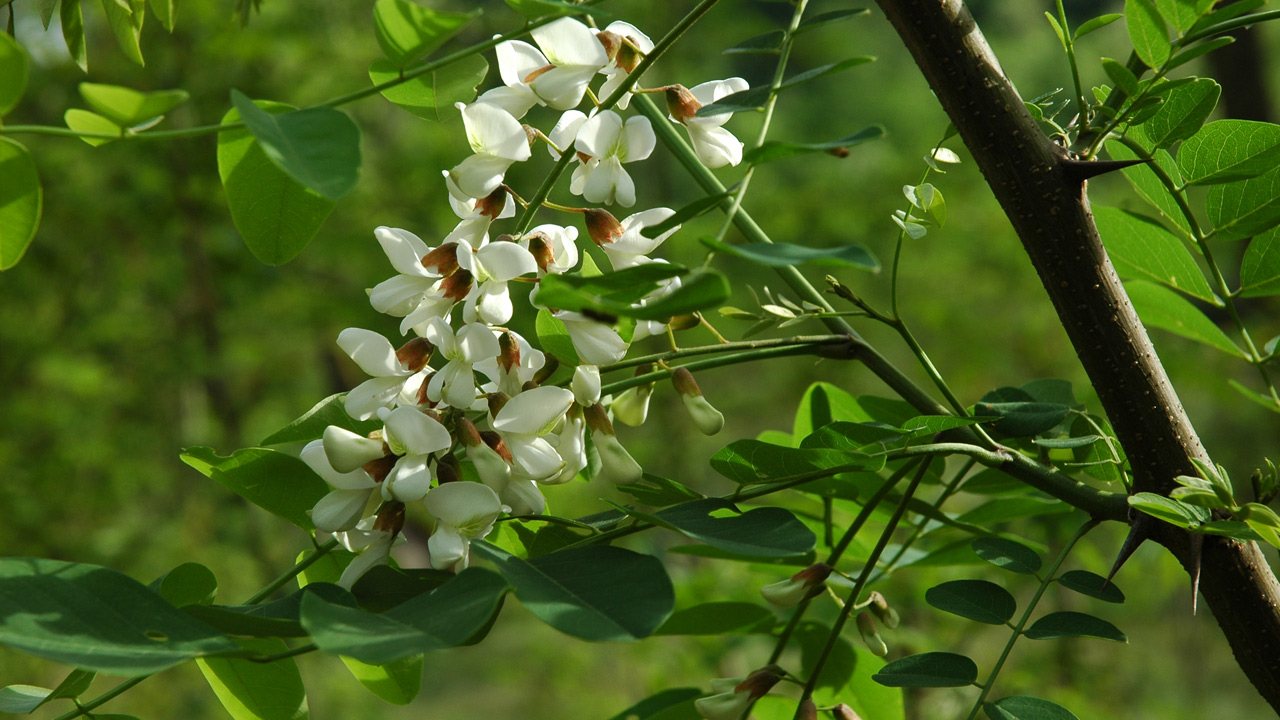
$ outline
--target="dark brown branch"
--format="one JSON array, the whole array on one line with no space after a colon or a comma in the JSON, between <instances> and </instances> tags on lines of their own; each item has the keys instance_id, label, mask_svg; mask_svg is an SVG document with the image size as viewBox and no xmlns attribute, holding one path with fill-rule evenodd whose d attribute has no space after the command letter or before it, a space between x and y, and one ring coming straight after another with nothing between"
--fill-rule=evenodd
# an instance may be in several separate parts
<instances>
[{"instance_id":1,"label":"dark brown branch","mask_svg":"<svg viewBox=\"0 0 1280 720\"><path fill-rule=\"evenodd\" d=\"M1134 469L1134 490L1167 494L1178 475L1196 475L1192 459L1207 460L1207 456L1103 248L1089 208L1081 166L1041 133L961 0L878 0L968 147L1023 244ZM1204 543L1202 591L1247 676L1272 706L1280 712L1280 588L1257 547L1211 537ZM1150 535L1167 548L1193 573L1195 561L1189 534L1162 523Z\"/></svg>"}]
</instances>

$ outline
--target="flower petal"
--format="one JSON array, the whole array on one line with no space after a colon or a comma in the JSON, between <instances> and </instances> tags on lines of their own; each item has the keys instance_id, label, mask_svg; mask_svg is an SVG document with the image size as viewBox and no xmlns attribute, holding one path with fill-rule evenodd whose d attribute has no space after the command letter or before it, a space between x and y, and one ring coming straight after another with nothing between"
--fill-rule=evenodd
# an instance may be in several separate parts
<instances>
[{"instance_id":1,"label":"flower petal","mask_svg":"<svg viewBox=\"0 0 1280 720\"><path fill-rule=\"evenodd\" d=\"M386 428L392 439L402 445L410 454L423 455L445 450L451 446L452 440L448 431L440 422L412 407L400 407L390 412L384 420Z\"/></svg>"},{"instance_id":2,"label":"flower petal","mask_svg":"<svg viewBox=\"0 0 1280 720\"><path fill-rule=\"evenodd\" d=\"M336 342L361 368L365 373L373 377L406 376L410 373L404 369L397 358L395 349L386 338L375 332L359 328L347 328L340 332Z\"/></svg>"},{"instance_id":3,"label":"flower petal","mask_svg":"<svg viewBox=\"0 0 1280 720\"><path fill-rule=\"evenodd\" d=\"M424 500L428 512L443 524L448 525L463 532L480 524L491 522L502 512L502 504L496 493L484 484L473 482L460 481L443 484L429 492Z\"/></svg>"},{"instance_id":4,"label":"flower petal","mask_svg":"<svg viewBox=\"0 0 1280 720\"><path fill-rule=\"evenodd\" d=\"M382 441L364 437L344 428L333 425L326 427L323 436L323 448L331 466L339 473L348 473L358 469L368 462L383 457L385 453Z\"/></svg>"},{"instance_id":5,"label":"flower petal","mask_svg":"<svg viewBox=\"0 0 1280 720\"><path fill-rule=\"evenodd\" d=\"M372 488L360 490L334 490L323 497L309 513L317 530L328 532L346 531L354 528L362 517L372 491Z\"/></svg>"},{"instance_id":6,"label":"flower petal","mask_svg":"<svg viewBox=\"0 0 1280 720\"><path fill-rule=\"evenodd\" d=\"M369 420L382 408L389 407L400 396L405 385L404 377L376 377L362 383L347 393L344 403L344 408L351 417L360 420Z\"/></svg>"},{"instance_id":7,"label":"flower petal","mask_svg":"<svg viewBox=\"0 0 1280 720\"><path fill-rule=\"evenodd\" d=\"M530 33L550 63L558 66L567 65L593 66L592 73L608 63L608 57L603 46L597 38L594 31L579 21L566 17L535 29Z\"/></svg>"},{"instance_id":8,"label":"flower petal","mask_svg":"<svg viewBox=\"0 0 1280 720\"><path fill-rule=\"evenodd\" d=\"M527 136L520 122L507 111L495 105L481 102L476 102L469 105L457 104L460 108L468 141L475 153L496 156L512 161L521 161L529 159L531 153Z\"/></svg>"},{"instance_id":9,"label":"flower petal","mask_svg":"<svg viewBox=\"0 0 1280 720\"><path fill-rule=\"evenodd\" d=\"M570 390L554 386L543 386L525 391L510 399L494 419L493 428L499 432L527 435L541 435L551 431L557 421L562 418L574 400L574 394Z\"/></svg>"},{"instance_id":10,"label":"flower petal","mask_svg":"<svg viewBox=\"0 0 1280 720\"><path fill-rule=\"evenodd\" d=\"M578 130L574 145L577 150L593 157L601 157L616 154L619 142L622 137L623 123L621 116L611 110L606 110L585 121Z\"/></svg>"},{"instance_id":11,"label":"flower petal","mask_svg":"<svg viewBox=\"0 0 1280 720\"><path fill-rule=\"evenodd\" d=\"M323 447L323 441L317 440L309 443L303 449L300 454L301 459L314 471L332 487L339 490L368 490L373 488L377 485L368 474L360 469L345 473L340 473L332 468Z\"/></svg>"}]
</instances>

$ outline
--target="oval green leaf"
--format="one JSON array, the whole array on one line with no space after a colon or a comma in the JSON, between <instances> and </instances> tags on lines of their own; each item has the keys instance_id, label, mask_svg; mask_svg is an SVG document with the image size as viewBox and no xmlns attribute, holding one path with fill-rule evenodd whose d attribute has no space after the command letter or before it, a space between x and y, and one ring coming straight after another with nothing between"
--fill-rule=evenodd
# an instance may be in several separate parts
<instances>
[{"instance_id":1,"label":"oval green leaf","mask_svg":"<svg viewBox=\"0 0 1280 720\"><path fill-rule=\"evenodd\" d=\"M1246 239L1280 225L1280 165L1274 169L1251 179L1211 186L1205 201L1208 217L1215 227L1215 237L1225 240Z\"/></svg>"},{"instance_id":2,"label":"oval green leaf","mask_svg":"<svg viewBox=\"0 0 1280 720\"><path fill-rule=\"evenodd\" d=\"M821 266L850 267L873 272L879 272L880 263L866 246L856 243L834 248L815 248L785 243L729 244L709 238L701 238L703 243L714 250L770 267L784 267L808 263Z\"/></svg>"},{"instance_id":3,"label":"oval green leaf","mask_svg":"<svg viewBox=\"0 0 1280 720\"><path fill-rule=\"evenodd\" d=\"M424 655L415 655L380 665L374 665L362 662L349 657L341 657L344 664L355 678L371 692L384 701L397 705L407 705L415 699L420 691L423 675Z\"/></svg>"},{"instance_id":4,"label":"oval green leaf","mask_svg":"<svg viewBox=\"0 0 1280 720\"><path fill-rule=\"evenodd\" d=\"M927 590L925 596L926 602L938 609L969 619L989 624L1000 625L1007 623L1013 616L1016 611L1016 601L1010 593L1002 587L994 583L982 580L956 580L942 583Z\"/></svg>"},{"instance_id":5,"label":"oval green leaf","mask_svg":"<svg viewBox=\"0 0 1280 720\"><path fill-rule=\"evenodd\" d=\"M483 80L489 69L487 61L481 55L471 55L437 70L382 88L381 93L386 99L419 117L433 121L445 121L460 114L454 103L467 103L474 99L477 87ZM390 60L378 59L370 66L369 75L374 85L379 86L399 79L400 71Z\"/></svg>"},{"instance_id":6,"label":"oval green leaf","mask_svg":"<svg viewBox=\"0 0 1280 720\"><path fill-rule=\"evenodd\" d=\"M1155 220L1112 207L1098 206L1093 209L1097 227L1118 272L1122 277L1135 277L1161 283L1207 302L1214 302L1214 294L1199 267L1184 243Z\"/></svg>"},{"instance_id":7,"label":"oval green leaf","mask_svg":"<svg viewBox=\"0 0 1280 720\"><path fill-rule=\"evenodd\" d=\"M720 498L704 498L666 508L652 515L665 526L676 530L692 538L737 555L764 557L793 557L807 554L814 549L816 538L812 531L789 510L778 507L765 507L755 508L743 513L730 502Z\"/></svg>"},{"instance_id":8,"label":"oval green leaf","mask_svg":"<svg viewBox=\"0 0 1280 720\"><path fill-rule=\"evenodd\" d=\"M483 12L478 9L467 13L447 12L430 9L408 0L378 0L374 6L373 14L376 38L383 51L394 65L402 69L428 55L453 37Z\"/></svg>"},{"instance_id":9,"label":"oval green leaf","mask_svg":"<svg viewBox=\"0 0 1280 720\"><path fill-rule=\"evenodd\" d=\"M1211 184L1252 178L1274 169L1280 157L1280 126L1264 122L1227 119L1206 124L1180 147L1176 158L1186 184Z\"/></svg>"},{"instance_id":10,"label":"oval green leaf","mask_svg":"<svg viewBox=\"0 0 1280 720\"><path fill-rule=\"evenodd\" d=\"M848 136L822 143L796 143L776 141L768 141L745 152L743 160L745 164L758 164L795 156L819 152L827 152L839 157L843 157L842 151L859 144L882 137L886 133L882 125L872 125Z\"/></svg>"},{"instance_id":11,"label":"oval green leaf","mask_svg":"<svg viewBox=\"0 0 1280 720\"><path fill-rule=\"evenodd\" d=\"M236 228L255 257L268 265L279 265L295 257L311 241L335 206L334 202L321 196L290 176L269 159L261 146L247 129L227 130L219 134L217 154L219 173ZM293 109L284 105L263 103L267 113L282 113ZM240 121L239 111L233 108L222 119L223 126Z\"/></svg>"},{"instance_id":12,"label":"oval green leaf","mask_svg":"<svg viewBox=\"0 0 1280 720\"><path fill-rule=\"evenodd\" d=\"M7 610L0 620L0 643L31 655L98 672L129 676L154 673L195 657L240 652L238 645L212 628L185 615L138 582L115 571L91 565L32 558L0 558L0 605Z\"/></svg>"},{"instance_id":13,"label":"oval green leaf","mask_svg":"<svg viewBox=\"0 0 1280 720\"><path fill-rule=\"evenodd\" d=\"M552 553L525 561L486 542L476 542L472 550L496 564L524 606L549 625L569 635L591 641L633 640L651 635L671 614L674 604L674 590L661 562L654 557L611 546L591 546Z\"/></svg>"},{"instance_id":14,"label":"oval green leaf","mask_svg":"<svg viewBox=\"0 0 1280 720\"><path fill-rule=\"evenodd\" d=\"M88 71L83 18L81 7L81 0L61 0L59 12L64 40L70 55L74 61L84 72Z\"/></svg>"},{"instance_id":15,"label":"oval green leaf","mask_svg":"<svg viewBox=\"0 0 1280 720\"><path fill-rule=\"evenodd\" d=\"M246 126L250 130L269 159L294 179L328 199L336 200L347 194L357 182L361 158L359 130L347 115L331 107L314 107L275 115L260 108L239 91L232 89L231 98Z\"/></svg>"},{"instance_id":16,"label":"oval green leaf","mask_svg":"<svg viewBox=\"0 0 1280 720\"><path fill-rule=\"evenodd\" d=\"M123 134L124 129L106 118L96 113L76 108L66 110L64 114L64 120L68 128L79 133L85 133L108 134L118 136ZM90 145L96 147L114 141L116 137L82 137L80 139Z\"/></svg>"},{"instance_id":17,"label":"oval green leaf","mask_svg":"<svg viewBox=\"0 0 1280 720\"><path fill-rule=\"evenodd\" d=\"M1209 510L1204 508L1179 502L1170 498L1155 493L1143 492L1129 496L1128 501L1130 506L1164 521L1183 528L1191 528L1196 527L1210 520L1211 515Z\"/></svg>"},{"instance_id":18,"label":"oval green leaf","mask_svg":"<svg viewBox=\"0 0 1280 720\"><path fill-rule=\"evenodd\" d=\"M0 33L0 116L5 115L17 105L23 95L28 81L29 65L26 51L14 38L5 33Z\"/></svg>"},{"instance_id":19,"label":"oval green leaf","mask_svg":"<svg viewBox=\"0 0 1280 720\"><path fill-rule=\"evenodd\" d=\"M1199 130L1216 106L1221 93L1221 87L1212 79L1198 78L1189 83L1177 86L1163 95L1164 101L1154 116L1140 127L1151 148L1167 147L1192 136Z\"/></svg>"},{"instance_id":20,"label":"oval green leaf","mask_svg":"<svg viewBox=\"0 0 1280 720\"><path fill-rule=\"evenodd\" d=\"M674 613L655 631L653 635L719 635L767 632L776 624L776 617L773 611L756 604L740 602L710 602L683 609Z\"/></svg>"},{"instance_id":21,"label":"oval green leaf","mask_svg":"<svg viewBox=\"0 0 1280 720\"><path fill-rule=\"evenodd\" d=\"M873 457L858 453L825 448L791 448L749 439L733 442L716 453L710 460L711 465L719 474L743 485L777 481L811 473L819 473L837 468L842 472L871 469L876 470L883 466L884 456Z\"/></svg>"},{"instance_id":22,"label":"oval green leaf","mask_svg":"<svg viewBox=\"0 0 1280 720\"><path fill-rule=\"evenodd\" d=\"M285 427L264 439L261 444L268 445L310 441L320 439L328 426L333 425L364 435L377 429L383 424L379 420L359 421L351 418L344 409L345 393L337 393L319 402L303 415Z\"/></svg>"},{"instance_id":23,"label":"oval green leaf","mask_svg":"<svg viewBox=\"0 0 1280 720\"><path fill-rule=\"evenodd\" d=\"M28 714L43 704L52 692L49 688L17 684L0 688L0 713L13 714Z\"/></svg>"},{"instance_id":24,"label":"oval green leaf","mask_svg":"<svg viewBox=\"0 0 1280 720\"><path fill-rule=\"evenodd\" d=\"M1138 195L1178 228L1184 237L1191 238L1190 225L1173 195L1161 181L1153 169L1144 163L1125 168L1122 173ZM1176 185L1180 182L1181 174L1174 159L1166 150L1158 149L1153 156L1157 165L1167 173ZM1133 160L1139 157L1133 150L1116 141L1107 141L1106 148L1111 158L1115 160Z\"/></svg>"},{"instance_id":25,"label":"oval green leaf","mask_svg":"<svg viewBox=\"0 0 1280 720\"><path fill-rule=\"evenodd\" d=\"M871 677L875 682L891 687L960 687L969 685L977 681L977 665L967 656L945 652L930 652L905 657L887 664Z\"/></svg>"},{"instance_id":26,"label":"oval green leaf","mask_svg":"<svg viewBox=\"0 0 1280 720\"><path fill-rule=\"evenodd\" d=\"M0 270L6 270L14 266L22 258L34 237L41 217L43 194L35 164L28 150L21 144L8 138L0 138Z\"/></svg>"},{"instance_id":27,"label":"oval green leaf","mask_svg":"<svg viewBox=\"0 0 1280 720\"><path fill-rule=\"evenodd\" d=\"M1094 616L1083 613L1068 611L1050 613L1038 620L1024 632L1025 636L1032 639L1049 639L1069 637L1089 637L1127 643L1127 637L1112 624Z\"/></svg>"},{"instance_id":28,"label":"oval green leaf","mask_svg":"<svg viewBox=\"0 0 1280 720\"><path fill-rule=\"evenodd\" d=\"M1280 294L1280 226L1255 237L1250 241L1241 263L1240 276L1241 285L1240 294L1244 297L1260 297Z\"/></svg>"},{"instance_id":29,"label":"oval green leaf","mask_svg":"<svg viewBox=\"0 0 1280 720\"><path fill-rule=\"evenodd\" d=\"M1157 69L1170 59L1171 48L1165 24L1153 2L1149 0L1125 0L1125 14L1129 35L1134 47L1134 51L1150 68Z\"/></svg>"},{"instance_id":30,"label":"oval green leaf","mask_svg":"<svg viewBox=\"0 0 1280 720\"><path fill-rule=\"evenodd\" d=\"M983 707L985 712L991 720L1080 720L1075 715L1065 708L1049 701L1030 696L1010 696L991 703L984 703Z\"/></svg>"},{"instance_id":31,"label":"oval green leaf","mask_svg":"<svg viewBox=\"0 0 1280 720\"><path fill-rule=\"evenodd\" d=\"M141 66L145 65L140 46L140 36L145 16L145 0L101 0L108 21L120 48L128 59Z\"/></svg>"},{"instance_id":32,"label":"oval green leaf","mask_svg":"<svg viewBox=\"0 0 1280 720\"><path fill-rule=\"evenodd\" d=\"M217 579L209 568L199 563L189 562L178 566L153 581L149 588L174 606L179 608L189 605L210 605L215 599L217 587Z\"/></svg>"},{"instance_id":33,"label":"oval green leaf","mask_svg":"<svg viewBox=\"0 0 1280 720\"><path fill-rule=\"evenodd\" d=\"M328 485L298 458L266 448L245 448L225 457L206 447L192 447L184 450L180 457L182 461L253 503L305 530L313 530L314 526L307 512L330 491Z\"/></svg>"},{"instance_id":34,"label":"oval green leaf","mask_svg":"<svg viewBox=\"0 0 1280 720\"><path fill-rule=\"evenodd\" d=\"M111 85L88 83L80 83L79 92L93 110L120 126L131 127L163 115L189 99L188 93L183 90L168 90L143 93L129 88Z\"/></svg>"},{"instance_id":35,"label":"oval green leaf","mask_svg":"<svg viewBox=\"0 0 1280 720\"><path fill-rule=\"evenodd\" d=\"M1176 293L1160 285L1142 280L1134 280L1126 283L1125 287L1134 307L1143 323L1150 327L1160 328L1205 344L1237 357L1246 356L1225 333L1202 312L1188 301Z\"/></svg>"},{"instance_id":36,"label":"oval green leaf","mask_svg":"<svg viewBox=\"0 0 1280 720\"><path fill-rule=\"evenodd\" d=\"M304 686L295 659L290 657L268 663L255 662L239 658L216 658L198 659L197 664L206 681L223 706L234 720L305 720L309 715ZM260 656L280 654L290 649L280 638L242 638L238 642L247 651Z\"/></svg>"},{"instance_id":37,"label":"oval green leaf","mask_svg":"<svg viewBox=\"0 0 1280 720\"><path fill-rule=\"evenodd\" d=\"M995 537L983 537L972 540L970 544L974 552L981 558L987 562L1007 570L1022 574L1034 574L1040 569L1042 562L1038 554L1026 546L1011 540Z\"/></svg>"},{"instance_id":38,"label":"oval green leaf","mask_svg":"<svg viewBox=\"0 0 1280 720\"><path fill-rule=\"evenodd\" d=\"M1058 582L1065 587L1078 593L1110 603L1124 603L1125 597L1121 590L1112 582L1107 581L1104 577L1091 572L1080 570L1073 570L1064 573L1057 578Z\"/></svg>"}]
</instances>

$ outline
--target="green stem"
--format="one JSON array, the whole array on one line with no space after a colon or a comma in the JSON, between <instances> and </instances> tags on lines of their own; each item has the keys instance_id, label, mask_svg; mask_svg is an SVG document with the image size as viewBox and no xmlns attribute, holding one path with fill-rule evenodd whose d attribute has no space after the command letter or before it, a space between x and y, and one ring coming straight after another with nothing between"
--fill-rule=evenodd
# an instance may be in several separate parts
<instances>
[{"instance_id":1,"label":"green stem","mask_svg":"<svg viewBox=\"0 0 1280 720\"><path fill-rule=\"evenodd\" d=\"M314 643L309 643L278 653L267 655L246 657L245 659L251 662L262 664L266 664L316 651L318 648Z\"/></svg>"},{"instance_id":2,"label":"green stem","mask_svg":"<svg viewBox=\"0 0 1280 720\"><path fill-rule=\"evenodd\" d=\"M673 26L627 77L619 87L598 106L600 111L612 108L635 84L652 65L701 18L720 0L703 0ZM521 235L532 226L533 220L541 205L549 195L554 186L576 155L565 151L519 217L515 234Z\"/></svg>"},{"instance_id":3,"label":"green stem","mask_svg":"<svg viewBox=\"0 0 1280 720\"><path fill-rule=\"evenodd\" d=\"M876 579L882 576L889 574L897 563L920 536L930 521L927 516L922 516L909 537L898 547L894 557L890 559ZM959 488L960 484L969 472L978 462L971 457L956 474L932 505L935 510L940 510L942 506Z\"/></svg>"},{"instance_id":4,"label":"green stem","mask_svg":"<svg viewBox=\"0 0 1280 720\"><path fill-rule=\"evenodd\" d=\"M836 620L833 624L827 641L815 662L804 688L801 699L801 707L804 700L811 697L827 661L842 633L843 628L856 606L858 598L864 589L882 554L902 517L914 493L927 471L931 461L927 460L919 464L909 484L864 566ZM800 706L795 717L799 720Z\"/></svg>"},{"instance_id":5,"label":"green stem","mask_svg":"<svg viewBox=\"0 0 1280 720\"><path fill-rule=\"evenodd\" d=\"M811 344L796 344L764 348L726 354L719 357L690 362L680 366L692 371L708 369L779 357L818 354L823 347L829 347L833 343ZM659 369L648 373L608 383L602 387L602 394L618 393L629 388L659 381L670 377L673 371L669 369ZM850 343L847 338L844 343Z\"/></svg>"},{"instance_id":6,"label":"green stem","mask_svg":"<svg viewBox=\"0 0 1280 720\"><path fill-rule=\"evenodd\" d=\"M1177 47L1182 48L1202 39L1226 33L1236 29L1244 28L1262 22L1280 19L1280 10L1272 10L1242 16L1228 20L1177 40L1173 44Z\"/></svg>"},{"instance_id":7,"label":"green stem","mask_svg":"<svg viewBox=\"0 0 1280 720\"><path fill-rule=\"evenodd\" d=\"M1058 13L1059 21L1063 34L1063 40L1072 76L1078 111L1080 117L1079 126L1087 126L1087 116L1088 106L1085 102L1081 84L1077 60L1074 51L1074 44L1062 0L1056 0L1056 8Z\"/></svg>"},{"instance_id":8,"label":"green stem","mask_svg":"<svg viewBox=\"0 0 1280 720\"><path fill-rule=\"evenodd\" d=\"M302 572L338 546L337 538L332 538L317 546L314 551L248 599L245 604L252 605L260 603L295 578Z\"/></svg>"},{"instance_id":9,"label":"green stem","mask_svg":"<svg viewBox=\"0 0 1280 720\"><path fill-rule=\"evenodd\" d=\"M624 369L650 363L667 362L689 357L735 351L783 347L805 346L816 347L847 344L850 339L845 335L818 335L816 336L795 336L788 338L719 343L714 345L693 347L636 357L599 367L602 373Z\"/></svg>"},{"instance_id":10,"label":"green stem","mask_svg":"<svg viewBox=\"0 0 1280 720\"><path fill-rule=\"evenodd\" d=\"M1000 671L1011 652L1016 641L1022 634L1023 630L1044 593L1053 581L1059 568L1077 542L1098 524L1098 519L1091 519L1084 523L1058 555L1053 564L1042 579L1038 588L1018 622L1014 627L1009 639L985 682L980 686L982 689L966 720L974 720Z\"/></svg>"}]
</instances>

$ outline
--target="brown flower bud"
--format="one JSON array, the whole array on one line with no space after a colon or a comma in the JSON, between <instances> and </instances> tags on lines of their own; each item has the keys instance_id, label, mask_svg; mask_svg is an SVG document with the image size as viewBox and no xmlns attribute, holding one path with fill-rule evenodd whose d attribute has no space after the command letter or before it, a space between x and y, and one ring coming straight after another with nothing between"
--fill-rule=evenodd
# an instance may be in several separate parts
<instances>
[{"instance_id":1,"label":"brown flower bud","mask_svg":"<svg viewBox=\"0 0 1280 720\"><path fill-rule=\"evenodd\" d=\"M441 281L441 287L445 298L458 302L464 300L471 291L474 285L474 278L468 270L458 270Z\"/></svg>"},{"instance_id":2,"label":"brown flower bud","mask_svg":"<svg viewBox=\"0 0 1280 720\"><path fill-rule=\"evenodd\" d=\"M423 267L429 270L433 270L443 277L451 276L458 268L457 255L457 243L448 242L428 252L421 260Z\"/></svg>"},{"instance_id":3,"label":"brown flower bud","mask_svg":"<svg viewBox=\"0 0 1280 720\"><path fill-rule=\"evenodd\" d=\"M499 185L496 189L487 196L476 200L474 204L474 208L483 215L487 216L492 220L496 220L505 207L509 189L504 185Z\"/></svg>"},{"instance_id":4,"label":"brown flower bud","mask_svg":"<svg viewBox=\"0 0 1280 720\"><path fill-rule=\"evenodd\" d=\"M693 377L691 372L686 367L678 367L673 370L671 378L676 389L681 395L701 396L702 392Z\"/></svg>"},{"instance_id":5,"label":"brown flower bud","mask_svg":"<svg viewBox=\"0 0 1280 720\"><path fill-rule=\"evenodd\" d=\"M669 325L673 331L680 331L690 329L696 327L702 322L698 314L690 313L675 316L670 320Z\"/></svg>"},{"instance_id":6,"label":"brown flower bud","mask_svg":"<svg viewBox=\"0 0 1280 720\"><path fill-rule=\"evenodd\" d=\"M740 683L735 687L735 692L747 692L753 700L762 697L787 674L784 669L776 665L769 665L751 673Z\"/></svg>"},{"instance_id":7,"label":"brown flower bud","mask_svg":"<svg viewBox=\"0 0 1280 720\"><path fill-rule=\"evenodd\" d=\"M534 258L540 273L546 273L549 267L554 261L554 252L549 240L545 234L538 232L527 236L529 243L528 249Z\"/></svg>"},{"instance_id":8,"label":"brown flower bud","mask_svg":"<svg viewBox=\"0 0 1280 720\"><path fill-rule=\"evenodd\" d=\"M684 123L688 118L693 117L702 106L689 90L681 84L667 86L665 93L669 114L679 122Z\"/></svg>"},{"instance_id":9,"label":"brown flower bud","mask_svg":"<svg viewBox=\"0 0 1280 720\"><path fill-rule=\"evenodd\" d=\"M624 38L624 42L617 52L616 61L617 66L629 74L634 71L639 64L643 59L643 55L636 46Z\"/></svg>"},{"instance_id":10,"label":"brown flower bud","mask_svg":"<svg viewBox=\"0 0 1280 720\"><path fill-rule=\"evenodd\" d=\"M538 139L541 134L539 130L529 125L526 124L521 126L524 129L529 146L531 147L535 145Z\"/></svg>"},{"instance_id":11,"label":"brown flower bud","mask_svg":"<svg viewBox=\"0 0 1280 720\"><path fill-rule=\"evenodd\" d=\"M499 337L499 342L500 352L497 359L499 365L508 372L519 366L521 358L521 352L518 342L513 334L509 331L504 331Z\"/></svg>"},{"instance_id":12,"label":"brown flower bud","mask_svg":"<svg viewBox=\"0 0 1280 720\"><path fill-rule=\"evenodd\" d=\"M621 224L611 213L602 209L593 208L584 210L585 222L588 234L595 243L601 246L612 243L624 234L624 229Z\"/></svg>"},{"instance_id":13,"label":"brown flower bud","mask_svg":"<svg viewBox=\"0 0 1280 720\"><path fill-rule=\"evenodd\" d=\"M465 446L469 448L480 445L483 441L480 432L473 422L464 416L457 418L455 426L457 439Z\"/></svg>"},{"instance_id":14,"label":"brown flower bud","mask_svg":"<svg viewBox=\"0 0 1280 720\"><path fill-rule=\"evenodd\" d=\"M847 704L841 703L831 710L834 720L862 720L860 716Z\"/></svg>"},{"instance_id":15,"label":"brown flower bud","mask_svg":"<svg viewBox=\"0 0 1280 720\"><path fill-rule=\"evenodd\" d=\"M864 642L873 653L884 658L888 651L887 646L879 634L872 616L868 613L864 611L859 613L856 619L857 626Z\"/></svg>"},{"instance_id":16,"label":"brown flower bud","mask_svg":"<svg viewBox=\"0 0 1280 720\"><path fill-rule=\"evenodd\" d=\"M496 417L501 410L510 399L505 393L499 391L488 394L487 401L489 413L491 417Z\"/></svg>"},{"instance_id":17,"label":"brown flower bud","mask_svg":"<svg viewBox=\"0 0 1280 720\"><path fill-rule=\"evenodd\" d=\"M607 56L610 60L614 60L623 44L623 38L616 33L609 31L596 32L596 37L604 48Z\"/></svg>"},{"instance_id":18,"label":"brown flower bud","mask_svg":"<svg viewBox=\"0 0 1280 720\"><path fill-rule=\"evenodd\" d=\"M881 593L877 591L873 591L870 595L870 611L889 629L893 629L898 626L900 619L898 613L889 605L887 601Z\"/></svg>"},{"instance_id":19,"label":"brown flower bud","mask_svg":"<svg viewBox=\"0 0 1280 720\"><path fill-rule=\"evenodd\" d=\"M390 532L394 535L399 533L403 528L405 521L405 504L398 501L388 501L381 506L377 512L374 527L377 530Z\"/></svg>"},{"instance_id":20,"label":"brown flower bud","mask_svg":"<svg viewBox=\"0 0 1280 720\"><path fill-rule=\"evenodd\" d=\"M593 431L600 431L607 435L615 435L616 433L603 405L597 401L597 403L584 409L584 417L589 428Z\"/></svg>"},{"instance_id":21,"label":"brown flower bud","mask_svg":"<svg viewBox=\"0 0 1280 720\"><path fill-rule=\"evenodd\" d=\"M817 720L817 707L813 700L809 698L805 698L801 703L797 713L795 717L801 720Z\"/></svg>"},{"instance_id":22,"label":"brown flower bud","mask_svg":"<svg viewBox=\"0 0 1280 720\"><path fill-rule=\"evenodd\" d=\"M514 461L511 453L503 438L496 431L484 431L480 433L482 441L505 461L510 464Z\"/></svg>"},{"instance_id":23,"label":"brown flower bud","mask_svg":"<svg viewBox=\"0 0 1280 720\"><path fill-rule=\"evenodd\" d=\"M409 341L396 351L397 360L409 370L415 372L422 370L428 363L434 351L434 346L424 338L418 337Z\"/></svg>"}]
</instances>

